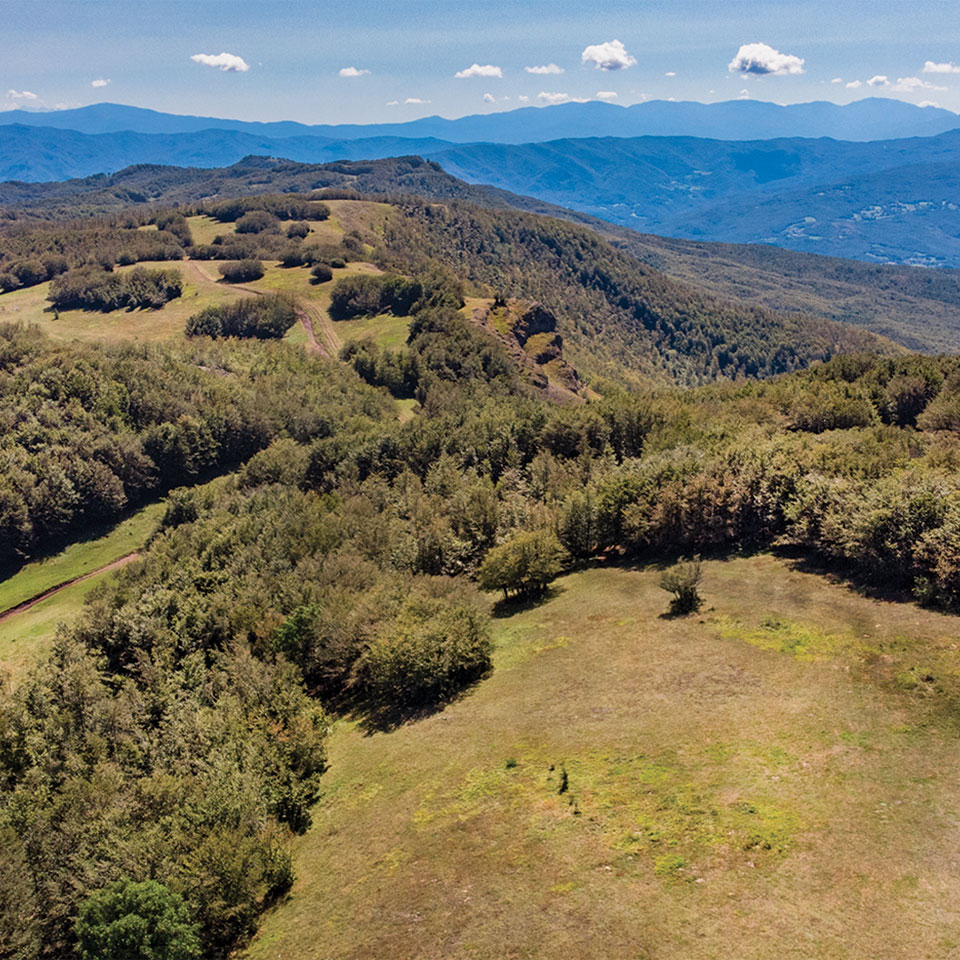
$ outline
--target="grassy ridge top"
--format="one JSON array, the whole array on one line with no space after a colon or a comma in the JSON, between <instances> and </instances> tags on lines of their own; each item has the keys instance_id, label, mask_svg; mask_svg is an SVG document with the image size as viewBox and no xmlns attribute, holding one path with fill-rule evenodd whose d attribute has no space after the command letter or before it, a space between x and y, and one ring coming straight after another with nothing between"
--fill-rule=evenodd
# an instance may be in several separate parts
<instances>
[{"instance_id":1,"label":"grassy ridge top","mask_svg":"<svg viewBox=\"0 0 960 960\"><path fill-rule=\"evenodd\" d=\"M947 671L958 619L864 598L766 555L706 565L707 610L698 618L665 621L656 570L594 569L565 577L548 603L498 619L494 675L467 698L428 720L370 737L351 724L339 725L330 741L331 769L312 830L295 844L298 881L286 902L270 913L245 958L313 958L319 941L327 955L345 958L655 957L661 960L729 957L733 941L740 957L936 956L960 935L960 916L950 892L949 826L937 813L956 791L958 748L950 731L936 720L939 699L957 692L956 671L911 691L894 679L897 671L938 660ZM769 633L818 639L814 658L756 640Z\"/></svg>"}]
</instances>

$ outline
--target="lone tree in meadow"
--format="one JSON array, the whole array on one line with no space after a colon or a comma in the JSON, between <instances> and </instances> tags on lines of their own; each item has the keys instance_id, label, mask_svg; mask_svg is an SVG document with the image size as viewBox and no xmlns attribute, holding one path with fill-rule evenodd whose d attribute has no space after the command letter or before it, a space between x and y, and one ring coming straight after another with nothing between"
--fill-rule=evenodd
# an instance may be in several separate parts
<instances>
[{"instance_id":1,"label":"lone tree in meadow","mask_svg":"<svg viewBox=\"0 0 960 960\"><path fill-rule=\"evenodd\" d=\"M121 880L96 892L81 904L75 925L79 956L85 960L200 960L201 953L196 924L191 922L188 908L180 896L157 881L136 882L129 880Z\"/></svg>"},{"instance_id":2,"label":"lone tree in meadow","mask_svg":"<svg viewBox=\"0 0 960 960\"><path fill-rule=\"evenodd\" d=\"M675 564L663 572L660 579L660 587L673 595L670 606L670 614L681 615L697 611L703 602L699 594L699 587L702 581L701 561L698 556L691 561Z\"/></svg>"},{"instance_id":3,"label":"lone tree in meadow","mask_svg":"<svg viewBox=\"0 0 960 960\"><path fill-rule=\"evenodd\" d=\"M524 598L542 595L552 580L562 571L567 558L566 552L554 534L547 529L520 533L505 543L491 550L480 567L478 578L481 589L489 591L502 590L506 601L511 594Z\"/></svg>"}]
</instances>

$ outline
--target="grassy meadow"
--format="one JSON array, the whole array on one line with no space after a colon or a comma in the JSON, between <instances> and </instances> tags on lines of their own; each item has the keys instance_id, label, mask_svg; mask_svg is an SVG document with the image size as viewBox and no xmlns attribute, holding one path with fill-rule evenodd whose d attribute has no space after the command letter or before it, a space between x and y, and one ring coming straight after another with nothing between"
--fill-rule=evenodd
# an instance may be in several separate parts
<instances>
[{"instance_id":1,"label":"grassy meadow","mask_svg":"<svg viewBox=\"0 0 960 960\"><path fill-rule=\"evenodd\" d=\"M334 355L346 339L372 337L384 346L397 347L405 337L408 321L390 317L359 320L333 325L327 314L331 286L340 277L356 273L376 272L376 267L364 262L349 263L345 268L334 269L333 282L311 285L309 267L283 268L275 261L265 261L266 273L260 281L234 286L221 281L216 260L144 261L140 267L179 270L184 282L183 295L155 310L117 310L113 311L65 310L54 314L48 301L49 282L0 294L0 322L19 322L35 324L54 339L102 342L128 341L157 342L182 337L186 319L204 308L259 293L281 291L293 294L313 312L317 336L328 352ZM306 242L339 243L345 232L362 227L377 229L388 213L389 205L364 201L330 201L331 217L325 221L309 221L311 232ZM196 243L208 244L218 235L227 236L235 231L234 223L220 223L205 215L186 218ZM299 323L287 336L288 341L306 345L308 337ZM117 272L130 271L134 266L118 267Z\"/></svg>"},{"instance_id":2,"label":"grassy meadow","mask_svg":"<svg viewBox=\"0 0 960 960\"><path fill-rule=\"evenodd\" d=\"M666 619L657 570L592 569L561 578L548 602L496 618L497 650L493 674L440 713L388 732L371 731L341 719L330 742L330 768L310 832L296 842L296 883L287 901L268 914L246 960L318 960L322 958L575 957L650 959L960 957L960 904L956 897L955 837L960 786L960 743L948 708L959 693L958 619L866 597L764 555L706 564L705 609L689 618Z\"/></svg>"},{"instance_id":3,"label":"grassy meadow","mask_svg":"<svg viewBox=\"0 0 960 960\"><path fill-rule=\"evenodd\" d=\"M95 573L113 562L142 548L156 528L165 508L164 502L157 502L142 508L100 536L74 542L58 552L31 562L0 583L0 672L7 671L14 674L35 662L46 652L60 622L68 622L75 618L89 592L103 580L113 575L113 570ZM69 582L65 588L26 609L3 616L4 612Z\"/></svg>"}]
</instances>

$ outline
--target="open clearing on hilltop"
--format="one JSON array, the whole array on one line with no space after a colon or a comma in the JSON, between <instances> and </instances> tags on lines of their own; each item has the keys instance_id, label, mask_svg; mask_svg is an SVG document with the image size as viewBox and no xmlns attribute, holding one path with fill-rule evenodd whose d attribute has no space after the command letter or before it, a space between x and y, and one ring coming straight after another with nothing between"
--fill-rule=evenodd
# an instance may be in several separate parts
<instances>
[{"instance_id":1,"label":"open clearing on hilltop","mask_svg":"<svg viewBox=\"0 0 960 960\"><path fill-rule=\"evenodd\" d=\"M600 957L676 960L770 958L959 957L960 746L952 704L960 686L956 664L959 619L863 596L767 555L705 564L707 611L684 619L662 619L667 603L655 570L592 569L562 578L549 601L496 620L498 644L493 674L445 711L394 730L367 735L352 721L340 721L330 743L331 767L311 830L296 842L297 881L288 899L271 912L245 955L248 959Z\"/></svg>"},{"instance_id":2,"label":"open clearing on hilltop","mask_svg":"<svg viewBox=\"0 0 960 960\"><path fill-rule=\"evenodd\" d=\"M309 267L282 268L277 261L265 261L266 273L261 280L236 286L221 282L218 271L219 261L209 260L152 261L116 268L119 273L139 267L180 271L184 284L182 296L155 310L125 310L108 311L65 310L55 314L48 303L49 282L0 294L0 322L19 322L35 324L54 339L105 342L125 341L156 342L182 337L186 318L210 306L269 291L286 291L300 299L313 317L316 336L329 354L335 356L345 339L371 337L385 346L398 346L406 335L408 320L390 317L358 320L334 325L327 314L331 287L336 280L346 275L378 271L372 264L360 261L333 270L333 281L317 285L311 284ZM379 230L391 207L386 204L365 201L339 200L327 202L332 214L327 221L308 221L312 230L307 243L339 243L346 232L360 228ZM202 244L235 232L235 223L220 223L206 216L187 217L195 243ZM288 341L306 345L309 337L300 323L287 334Z\"/></svg>"}]
</instances>

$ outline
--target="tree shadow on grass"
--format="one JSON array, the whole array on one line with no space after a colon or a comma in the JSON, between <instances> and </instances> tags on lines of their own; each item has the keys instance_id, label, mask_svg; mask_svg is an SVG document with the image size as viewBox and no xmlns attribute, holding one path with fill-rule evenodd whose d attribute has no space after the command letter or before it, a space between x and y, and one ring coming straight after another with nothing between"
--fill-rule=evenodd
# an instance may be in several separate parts
<instances>
[{"instance_id":1,"label":"tree shadow on grass","mask_svg":"<svg viewBox=\"0 0 960 960\"><path fill-rule=\"evenodd\" d=\"M457 690L429 702L405 703L381 703L358 691L347 691L326 704L326 709L336 718L354 721L365 736L372 736L378 733L389 733L404 725L426 719L442 712L448 707L466 698L493 671L491 667L467 681Z\"/></svg>"},{"instance_id":2,"label":"tree shadow on grass","mask_svg":"<svg viewBox=\"0 0 960 960\"><path fill-rule=\"evenodd\" d=\"M517 614L533 610L566 592L565 588L552 584L539 594L522 597L513 597L498 600L492 607L491 616L495 619L501 619L508 618Z\"/></svg>"},{"instance_id":3,"label":"tree shadow on grass","mask_svg":"<svg viewBox=\"0 0 960 960\"><path fill-rule=\"evenodd\" d=\"M916 603L917 601L910 588L893 580L871 581L868 577L859 574L840 562L832 562L800 547L789 545L779 545L770 548L768 552L779 559L785 561L794 571L820 576L833 583L844 586L863 596L878 600L899 603Z\"/></svg>"}]
</instances>

